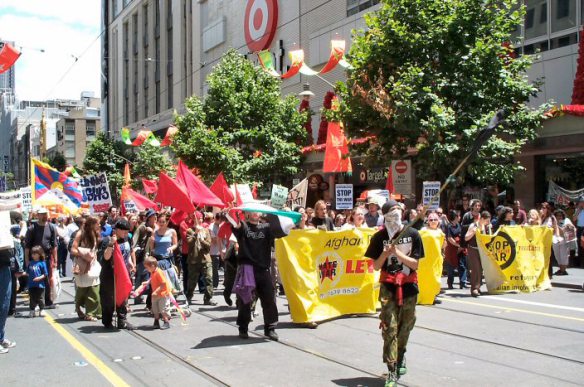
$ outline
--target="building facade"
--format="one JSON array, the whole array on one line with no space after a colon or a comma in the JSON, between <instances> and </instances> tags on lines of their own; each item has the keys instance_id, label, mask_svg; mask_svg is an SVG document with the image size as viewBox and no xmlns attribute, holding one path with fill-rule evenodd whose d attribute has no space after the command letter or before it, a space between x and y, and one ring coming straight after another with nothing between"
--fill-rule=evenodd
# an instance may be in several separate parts
<instances>
[{"instance_id":1,"label":"building facade","mask_svg":"<svg viewBox=\"0 0 584 387\"><path fill-rule=\"evenodd\" d=\"M172 123L174 110L181 112L184 99L192 94L203 96L206 92L205 77L210 73L226 51L233 48L257 63L254 47L250 47L249 38L255 36L260 40L269 35L270 40L267 44L278 72L284 73L290 66L289 51L304 48L306 64L318 71L329 58L331 40L346 40L346 51L350 49L353 30L365 28L364 14L379 7L377 0L194 0L103 0L108 27L104 46L104 65L107 75L107 100L103 102L107 111L107 131L118 137L121 127L131 127L133 137L142 126L162 133ZM541 94L531 102L534 106L551 99L558 103L569 103L576 66L578 47L578 31L583 22L584 0L525 0L527 11L524 26L514 33L519 54L529 54L541 51L540 57L528 74L530 79L545 79ZM313 112L313 138L317 136L320 109L326 92L333 89L333 83L345 79L345 70L339 67L321 77L308 77L301 74L282 81L282 95L299 94L307 81L315 95L310 102ZM543 199L534 194L537 188L523 184L524 191L517 194L530 206ZM321 156L312 154L307 165L307 175L319 172ZM367 178L361 189L384 187L378 178L371 183ZM547 129L549 125L563 125L560 119L546 124L541 136L560 133ZM539 169L530 169L535 160L521 158L527 165L528 173L539 174ZM263 20L264 12L274 17L274 3L277 3L277 18L272 26L272 19ZM556 152L545 146L537 152ZM254 14L246 19L246 12ZM577 128L579 134L584 130Z\"/></svg>"}]
</instances>

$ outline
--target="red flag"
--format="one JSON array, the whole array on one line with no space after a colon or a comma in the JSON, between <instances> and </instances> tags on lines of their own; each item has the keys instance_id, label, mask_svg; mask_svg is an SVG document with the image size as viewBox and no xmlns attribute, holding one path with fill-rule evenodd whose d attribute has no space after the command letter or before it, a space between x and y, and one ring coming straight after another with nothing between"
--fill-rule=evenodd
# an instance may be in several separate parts
<instances>
[{"instance_id":1,"label":"red flag","mask_svg":"<svg viewBox=\"0 0 584 387\"><path fill-rule=\"evenodd\" d=\"M124 259L122 255L121 250L117 242L114 244L113 259L113 263L115 287L115 298L116 306L118 307L122 306L129 296L132 291L133 287Z\"/></svg>"},{"instance_id":2,"label":"red flag","mask_svg":"<svg viewBox=\"0 0 584 387\"><path fill-rule=\"evenodd\" d=\"M147 194L155 194L158 190L158 184L156 180L154 180L142 179L143 186L144 190Z\"/></svg>"},{"instance_id":3,"label":"red flag","mask_svg":"<svg viewBox=\"0 0 584 387\"><path fill-rule=\"evenodd\" d=\"M393 194L395 190L393 183L392 169L391 162L388 170L388 174L386 182L385 189L389 191L390 194Z\"/></svg>"},{"instance_id":4,"label":"red flag","mask_svg":"<svg viewBox=\"0 0 584 387\"><path fill-rule=\"evenodd\" d=\"M251 191L253 199L257 199L258 195L257 189L257 185L255 182L252 188L252 191Z\"/></svg>"},{"instance_id":5,"label":"red flag","mask_svg":"<svg viewBox=\"0 0 584 387\"><path fill-rule=\"evenodd\" d=\"M222 172L220 172L211 186L210 189L213 193L223 201L223 203L227 205L235 200L235 198L232 192L229 188Z\"/></svg>"},{"instance_id":6,"label":"red flag","mask_svg":"<svg viewBox=\"0 0 584 387\"><path fill-rule=\"evenodd\" d=\"M200 206L206 205L224 208L225 206L224 202L211 191L200 179L195 176L181 160L179 160L177 175L177 181L185 187L188 193L190 200Z\"/></svg>"},{"instance_id":7,"label":"red flag","mask_svg":"<svg viewBox=\"0 0 584 387\"><path fill-rule=\"evenodd\" d=\"M183 211L179 210L175 210L171 216L170 219L171 222L176 225L180 225L185 219L187 219L188 214Z\"/></svg>"},{"instance_id":8,"label":"red flag","mask_svg":"<svg viewBox=\"0 0 584 387\"><path fill-rule=\"evenodd\" d=\"M174 125L170 125L163 140L160 144L161 147L170 146L173 140L173 136L178 132L178 128Z\"/></svg>"},{"instance_id":9,"label":"red flag","mask_svg":"<svg viewBox=\"0 0 584 387\"><path fill-rule=\"evenodd\" d=\"M161 172L159 176L159 189L154 200L157 202L176 208L177 210L181 210L189 214L194 212L195 208L186 192L180 187L179 183L168 176L165 173Z\"/></svg>"},{"instance_id":10,"label":"red flag","mask_svg":"<svg viewBox=\"0 0 584 387\"><path fill-rule=\"evenodd\" d=\"M130 209L126 207L135 207L138 211L142 211L148 208L152 209L159 210L159 206L157 204L146 197L127 187L123 187L122 190L122 194L121 198L122 204L122 209L123 215Z\"/></svg>"},{"instance_id":11,"label":"red flag","mask_svg":"<svg viewBox=\"0 0 584 387\"><path fill-rule=\"evenodd\" d=\"M8 43L5 43L0 51L0 74L5 72L9 70L13 65L19 57L22 54Z\"/></svg>"},{"instance_id":12,"label":"red flag","mask_svg":"<svg viewBox=\"0 0 584 387\"><path fill-rule=\"evenodd\" d=\"M328 126L326 146L324 159L323 172L325 173L352 172L352 164L350 158L349 159L348 143L343 130L338 122L329 122Z\"/></svg>"}]
</instances>

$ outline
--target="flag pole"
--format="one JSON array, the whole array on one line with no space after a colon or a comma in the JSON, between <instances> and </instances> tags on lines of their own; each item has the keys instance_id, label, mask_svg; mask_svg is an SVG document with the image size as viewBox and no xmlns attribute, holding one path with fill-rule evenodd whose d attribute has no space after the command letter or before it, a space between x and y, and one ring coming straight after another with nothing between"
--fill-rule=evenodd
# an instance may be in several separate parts
<instances>
[{"instance_id":1,"label":"flag pole","mask_svg":"<svg viewBox=\"0 0 584 387\"><path fill-rule=\"evenodd\" d=\"M491 118L489 125L481 130L478 135L469 154L462 160L441 186L437 193L431 197L427 205L424 205L422 211L419 212L414 220L404 227L398 235L392 240L392 244L395 244L418 220L422 219L432 202L437 198L439 198L442 193L450 183L454 181L456 176L465 165L470 160L477 154L481 147L490 137L494 132L495 129L503 123L506 115L505 111L501 109Z\"/></svg>"}]
</instances>

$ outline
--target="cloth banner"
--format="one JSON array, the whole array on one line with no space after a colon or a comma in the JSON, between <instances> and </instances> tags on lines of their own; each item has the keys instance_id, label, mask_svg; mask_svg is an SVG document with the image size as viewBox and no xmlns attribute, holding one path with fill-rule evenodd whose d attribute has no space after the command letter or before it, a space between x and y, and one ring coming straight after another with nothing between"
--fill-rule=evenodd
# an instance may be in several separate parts
<instances>
[{"instance_id":1,"label":"cloth banner","mask_svg":"<svg viewBox=\"0 0 584 387\"><path fill-rule=\"evenodd\" d=\"M544 226L503 226L493 235L477 234L477 241L487 289L491 293L502 293L511 291L532 292L551 288L551 283L548 276L552 244L552 229Z\"/></svg>"},{"instance_id":2,"label":"cloth banner","mask_svg":"<svg viewBox=\"0 0 584 387\"><path fill-rule=\"evenodd\" d=\"M440 229L436 230L427 229L419 231L424 247L424 257L419 262L418 271L418 283L419 291L417 304L432 305L436 297L440 293L441 287L441 279L443 268L443 260L441 251L445 238L444 234Z\"/></svg>"},{"instance_id":3,"label":"cloth banner","mask_svg":"<svg viewBox=\"0 0 584 387\"><path fill-rule=\"evenodd\" d=\"M103 172L96 175L83 176L80 180L79 184L82 190L83 198L83 202L88 202L91 215L102 212L107 212L112 204L110 191L106 173Z\"/></svg>"},{"instance_id":4,"label":"cloth banner","mask_svg":"<svg viewBox=\"0 0 584 387\"><path fill-rule=\"evenodd\" d=\"M278 266L289 304L293 322L299 323L325 320L348 314L375 313L378 305L379 287L379 271L374 271L372 261L363 256L376 229L363 229L329 232L318 230L294 230L286 237L276 240L275 247Z\"/></svg>"},{"instance_id":5,"label":"cloth banner","mask_svg":"<svg viewBox=\"0 0 584 387\"><path fill-rule=\"evenodd\" d=\"M288 193L287 203L286 206L293 210L296 206L306 207L306 202L308 186L308 179L304 178L301 182L292 188Z\"/></svg>"},{"instance_id":6,"label":"cloth banner","mask_svg":"<svg viewBox=\"0 0 584 387\"><path fill-rule=\"evenodd\" d=\"M567 207L570 201L577 202L580 196L584 195L584 188L578 190L572 191L567 190L561 187L552 181L549 181L547 197L547 201L555 203L557 205Z\"/></svg>"}]
</instances>

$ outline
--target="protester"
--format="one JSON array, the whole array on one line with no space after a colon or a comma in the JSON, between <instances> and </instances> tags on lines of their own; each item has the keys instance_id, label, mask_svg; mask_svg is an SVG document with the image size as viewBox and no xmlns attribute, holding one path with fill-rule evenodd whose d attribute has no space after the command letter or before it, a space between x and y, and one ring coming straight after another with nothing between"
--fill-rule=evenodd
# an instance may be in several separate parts
<instances>
[{"instance_id":1,"label":"protester","mask_svg":"<svg viewBox=\"0 0 584 387\"><path fill-rule=\"evenodd\" d=\"M368 227L378 227L383 225L383 217L379 213L379 204L372 199L373 198L368 198L366 205L368 212L365 216L365 221Z\"/></svg>"},{"instance_id":2,"label":"protester","mask_svg":"<svg viewBox=\"0 0 584 387\"><path fill-rule=\"evenodd\" d=\"M259 223L260 214L255 212L247 212L245 221L234 220L230 215L226 214L227 220L231 223L233 233L237 239L238 247L238 271L234 286L238 297L238 311L237 324L239 328L239 338L248 339L248 327L251 317L251 290L255 287L255 294L260 298L264 319L264 333L271 340L278 341L278 336L275 331L278 320L278 314L273 283L270 273L271 257L271 250L274 244L274 237L268 223ZM324 215L325 205L323 201L318 201L316 207L320 209L316 212Z\"/></svg>"},{"instance_id":3,"label":"protester","mask_svg":"<svg viewBox=\"0 0 584 387\"><path fill-rule=\"evenodd\" d=\"M521 208L521 204L519 200L515 200L513 203L513 208L514 214L513 219L516 225L522 225L526 223L527 223L527 215L525 211Z\"/></svg>"},{"instance_id":4,"label":"protester","mask_svg":"<svg viewBox=\"0 0 584 387\"><path fill-rule=\"evenodd\" d=\"M38 222L33 223L29 228L25 237L25 266L28 266L30 251L34 246L41 246L44 250L48 274L48 278L45 279L45 305L46 309L55 309L51 295L51 291L50 280L52 277L53 268L56 268L58 239L57 229L52 223L48 222L48 209L42 208L37 211Z\"/></svg>"},{"instance_id":5,"label":"protester","mask_svg":"<svg viewBox=\"0 0 584 387\"><path fill-rule=\"evenodd\" d=\"M560 231L558 225L557 220L553 214L553 209L550 203L545 202L540 205L540 209L541 223L544 226L552 229L553 239L553 244L559 243L559 239ZM553 273L553 263L556 258L554 252L555 249L552 246L551 256L549 262L548 271L548 275L550 279L552 279Z\"/></svg>"},{"instance_id":6,"label":"protester","mask_svg":"<svg viewBox=\"0 0 584 387\"><path fill-rule=\"evenodd\" d=\"M341 230L356 229L354 228L368 227L365 221L365 216L366 210L363 208L358 206L354 207L347 221L341 228Z\"/></svg>"},{"instance_id":7,"label":"protester","mask_svg":"<svg viewBox=\"0 0 584 387\"><path fill-rule=\"evenodd\" d=\"M497 218L493 226L493 232L497 232L498 229L502 226L510 226L515 225L515 221L513 220L514 214L514 210L510 207L502 207L499 211L498 217Z\"/></svg>"},{"instance_id":8,"label":"protester","mask_svg":"<svg viewBox=\"0 0 584 387\"><path fill-rule=\"evenodd\" d=\"M81 231L77 233L72 245L71 252L74 258L74 264L73 271L76 288L75 300L76 312L79 318L88 321L97 321L101 316L100 291L100 280L101 266L97 259L97 252L100 236L101 226L98 218L91 216L86 219ZM86 308L83 312L81 307Z\"/></svg>"},{"instance_id":9,"label":"protester","mask_svg":"<svg viewBox=\"0 0 584 387\"><path fill-rule=\"evenodd\" d=\"M336 215L334 223L335 229L335 230L339 230L342 228L345 223L345 218L343 214L340 214Z\"/></svg>"},{"instance_id":10,"label":"protester","mask_svg":"<svg viewBox=\"0 0 584 387\"><path fill-rule=\"evenodd\" d=\"M454 273L456 268L458 272L460 290L466 287L466 262L465 249L460 245L461 237L460 214L454 210L450 210L448 217L449 223L447 227L446 238L447 244L445 250L445 264L447 272L447 283L448 289L453 289Z\"/></svg>"},{"instance_id":11,"label":"protester","mask_svg":"<svg viewBox=\"0 0 584 387\"><path fill-rule=\"evenodd\" d=\"M399 378L407 372L405 356L409 335L415 324L415 308L419 291L417 284L417 271L419 261L424 255L422 240L417 230L410 227L402 233L404 226L402 222L402 209L395 200L390 200L382 206L382 211L385 227L375 233L372 238L364 256L374 260L374 270L381 270L380 282L381 282L379 298L381 305L380 317L383 341L383 359L388 368L388 375L386 385L395 386Z\"/></svg>"},{"instance_id":12,"label":"protester","mask_svg":"<svg viewBox=\"0 0 584 387\"><path fill-rule=\"evenodd\" d=\"M154 233L157 221L157 216L155 210L150 209L145 213L145 222L139 225L133 237L132 243L132 247L136 259L135 288L139 287L144 282L149 280L150 278L149 272L144 268L144 258L150 254L149 245L150 239ZM141 295L134 298L134 304L141 304L143 300ZM145 294L150 294L149 287Z\"/></svg>"},{"instance_id":13,"label":"protester","mask_svg":"<svg viewBox=\"0 0 584 387\"><path fill-rule=\"evenodd\" d=\"M322 228L327 231L334 231L334 224L332 219L326 215L326 203L322 200L320 200L315 203L314 211L314 215L310 221L311 225L316 228Z\"/></svg>"},{"instance_id":14,"label":"protester","mask_svg":"<svg viewBox=\"0 0 584 387\"><path fill-rule=\"evenodd\" d=\"M580 266L584 268L584 242L582 242L584 233L584 195L581 195L578 199L577 205L577 209L576 209L572 219L575 225L577 230L578 252L578 257L580 262Z\"/></svg>"},{"instance_id":15,"label":"protester","mask_svg":"<svg viewBox=\"0 0 584 387\"><path fill-rule=\"evenodd\" d=\"M150 239L149 243L149 247L152 255L158 260L158 264L161 269L167 273L171 284L175 289L180 290L181 286L175 270L173 266L173 254L178 246L178 239L176 231L173 229L168 227L168 214L162 213L158 216L157 223L158 228L157 228Z\"/></svg>"},{"instance_id":16,"label":"protester","mask_svg":"<svg viewBox=\"0 0 584 387\"><path fill-rule=\"evenodd\" d=\"M29 295L29 306L30 312L29 317L34 317L36 308L39 308L38 316L43 317L45 316L43 298L45 286L45 281L48 276L47 268L45 262L45 255L42 246L34 246L31 250L31 261L28 266L27 270Z\"/></svg>"},{"instance_id":17,"label":"protester","mask_svg":"<svg viewBox=\"0 0 584 387\"><path fill-rule=\"evenodd\" d=\"M541 218L539 213L540 212L535 209L531 209L530 211L529 209L528 216L527 225L532 226L540 226L541 224Z\"/></svg>"},{"instance_id":18,"label":"protester","mask_svg":"<svg viewBox=\"0 0 584 387\"><path fill-rule=\"evenodd\" d=\"M217 288L219 285L219 269L221 266L221 253L224 248L223 242L219 236L219 232L221 225L224 221L223 217L221 213L216 213L214 216L210 214L212 222L208 227L211 237L211 243L210 254L212 262L213 276L213 288Z\"/></svg>"},{"instance_id":19,"label":"protester","mask_svg":"<svg viewBox=\"0 0 584 387\"><path fill-rule=\"evenodd\" d=\"M304 229L309 227L308 220L308 215L305 208L301 206L294 207L294 211L299 213L301 214L301 218L300 220L295 226L296 229Z\"/></svg>"},{"instance_id":20,"label":"protester","mask_svg":"<svg viewBox=\"0 0 584 387\"><path fill-rule=\"evenodd\" d=\"M99 262L101 266L100 281L100 297L102 313L102 322L105 328L110 329L114 329L113 320L114 309L117 316L117 328L122 329L133 330L134 326L127 322L127 298L119 307L116 303L114 267L115 263L113 257L115 245L119 246L127 272L133 272L135 267L135 257L128 240L128 236L130 225L128 221L122 218L118 218L112 237L105 237L100 241L97 256Z\"/></svg>"},{"instance_id":21,"label":"protester","mask_svg":"<svg viewBox=\"0 0 584 387\"><path fill-rule=\"evenodd\" d=\"M8 246L3 246L0 250L0 354L5 354L9 352L9 349L15 347L16 343L7 339L5 336L5 328L9 310L12 290L12 281L10 269L11 260L14 256L14 251L12 247ZM0 233L8 233L10 230L0 230Z\"/></svg>"},{"instance_id":22,"label":"protester","mask_svg":"<svg viewBox=\"0 0 584 387\"><path fill-rule=\"evenodd\" d=\"M66 269L68 249L67 250L68 245L66 240L68 232L65 223L64 217L61 216L57 218L57 224L56 228L58 237L57 239L58 243L57 250L57 269L61 277L66 277Z\"/></svg>"},{"instance_id":23,"label":"protester","mask_svg":"<svg viewBox=\"0 0 584 387\"><path fill-rule=\"evenodd\" d=\"M164 330L170 328L169 319L170 321L170 297L172 288L167 279L166 276L159 266L159 261L155 258L151 256L146 256L144 263L146 268L150 274L150 286L152 290L152 312L154 316L154 321L153 328ZM163 325L160 325L160 321L161 316L163 321Z\"/></svg>"},{"instance_id":24,"label":"protester","mask_svg":"<svg viewBox=\"0 0 584 387\"><path fill-rule=\"evenodd\" d=\"M25 278L24 273L24 251L22 245L21 238L19 237L21 229L21 225L17 223L11 226L10 231L13 238L14 253L13 254L10 261L11 285L11 294L8 315L14 315L16 310L16 298L19 284L20 284L19 278Z\"/></svg>"},{"instance_id":25,"label":"protester","mask_svg":"<svg viewBox=\"0 0 584 387\"><path fill-rule=\"evenodd\" d=\"M483 211L479 217L475 218L473 222L469 227L465 237L467 243L468 251L467 262L470 274L470 280L471 284L470 289L472 297L477 297L481 295L480 289L482 282L482 267L476 237L476 233L479 232L485 234L492 234L491 214L487 211Z\"/></svg>"},{"instance_id":26,"label":"protester","mask_svg":"<svg viewBox=\"0 0 584 387\"><path fill-rule=\"evenodd\" d=\"M188 269L188 285L186 293L187 302L191 303L192 298L199 279L202 273L205 279L205 285L204 304L214 306L218 303L212 299L213 295L213 265L210 252L212 241L209 230L201 225L202 215L197 211L194 225L187 230L187 240L189 248L189 252L187 261Z\"/></svg>"},{"instance_id":27,"label":"protester","mask_svg":"<svg viewBox=\"0 0 584 387\"><path fill-rule=\"evenodd\" d=\"M100 234L102 238L104 237L108 237L112 235L113 229L110 223L108 223L108 214L106 213L101 213L99 217L100 217L100 223L101 227Z\"/></svg>"},{"instance_id":28,"label":"protester","mask_svg":"<svg viewBox=\"0 0 584 387\"><path fill-rule=\"evenodd\" d=\"M553 213L557 221L559 233L553 246L554 254L559 266L559 270L554 273L554 275L568 275L567 268L569 262L571 242L576 240L576 228L568 218L563 210L557 210Z\"/></svg>"}]
</instances>

